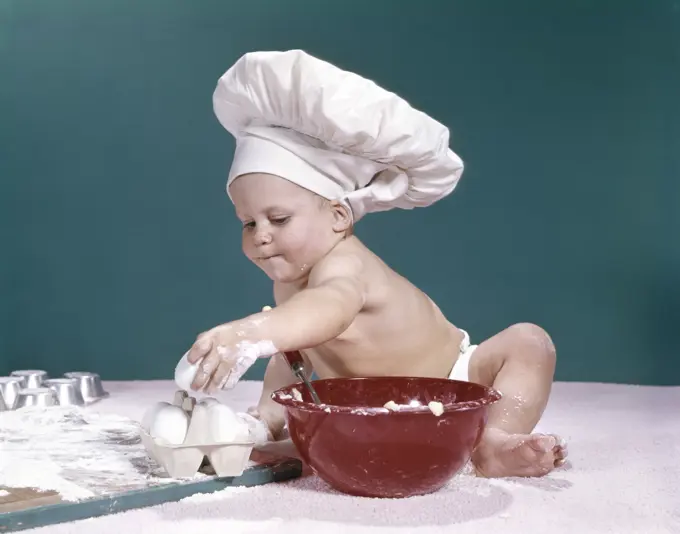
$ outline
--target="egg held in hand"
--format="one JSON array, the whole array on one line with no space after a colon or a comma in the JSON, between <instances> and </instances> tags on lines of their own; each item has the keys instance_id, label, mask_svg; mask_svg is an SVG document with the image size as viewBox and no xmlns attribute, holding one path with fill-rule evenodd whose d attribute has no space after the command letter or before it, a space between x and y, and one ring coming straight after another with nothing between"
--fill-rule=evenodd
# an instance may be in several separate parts
<instances>
[{"instance_id":1,"label":"egg held in hand","mask_svg":"<svg viewBox=\"0 0 680 534\"><path fill-rule=\"evenodd\" d=\"M192 365L188 360L188 351L179 361L175 369L174 379L176 384L181 390L188 391L190 390L202 359Z\"/></svg>"}]
</instances>

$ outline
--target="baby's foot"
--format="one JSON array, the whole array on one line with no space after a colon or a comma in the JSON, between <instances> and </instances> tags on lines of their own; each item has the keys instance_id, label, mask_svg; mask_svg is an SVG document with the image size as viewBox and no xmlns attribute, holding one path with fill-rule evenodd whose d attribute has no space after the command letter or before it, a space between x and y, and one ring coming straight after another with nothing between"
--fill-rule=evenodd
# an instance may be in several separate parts
<instances>
[{"instance_id":1,"label":"baby's foot","mask_svg":"<svg viewBox=\"0 0 680 534\"><path fill-rule=\"evenodd\" d=\"M565 463L568 452L565 441L555 435L537 434L511 434L495 429L487 429L481 443L473 455L473 461L478 475L486 477L528 477L543 476Z\"/></svg>"}]
</instances>

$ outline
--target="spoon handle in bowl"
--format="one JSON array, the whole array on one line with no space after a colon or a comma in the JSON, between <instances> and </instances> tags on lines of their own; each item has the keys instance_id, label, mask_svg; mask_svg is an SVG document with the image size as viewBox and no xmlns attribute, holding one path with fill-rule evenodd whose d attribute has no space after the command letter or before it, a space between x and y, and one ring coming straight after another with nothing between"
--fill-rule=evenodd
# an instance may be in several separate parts
<instances>
[{"instance_id":1,"label":"spoon handle in bowl","mask_svg":"<svg viewBox=\"0 0 680 534\"><path fill-rule=\"evenodd\" d=\"M305 374L304 367L304 361L299 351L289 351L283 353L294 375L304 383L312 398L315 404L321 404L320 398L313 387Z\"/></svg>"}]
</instances>

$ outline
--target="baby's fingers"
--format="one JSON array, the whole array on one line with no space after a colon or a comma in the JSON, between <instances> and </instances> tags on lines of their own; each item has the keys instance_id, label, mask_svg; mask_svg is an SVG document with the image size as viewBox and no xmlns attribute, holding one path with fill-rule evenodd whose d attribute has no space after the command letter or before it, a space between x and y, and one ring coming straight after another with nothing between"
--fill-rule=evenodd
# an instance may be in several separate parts
<instances>
[{"instance_id":1,"label":"baby's fingers","mask_svg":"<svg viewBox=\"0 0 680 534\"><path fill-rule=\"evenodd\" d=\"M209 382L220 362L220 359L218 355L215 351L211 351L200 363L197 368L196 374L192 383L191 388L194 390L199 390L206 386Z\"/></svg>"},{"instance_id":2,"label":"baby's fingers","mask_svg":"<svg viewBox=\"0 0 680 534\"><path fill-rule=\"evenodd\" d=\"M212 339L207 334L203 334L197 338L197 340L191 348L187 356L188 363L194 364L197 362L207 354L209 353L212 347Z\"/></svg>"},{"instance_id":3,"label":"baby's fingers","mask_svg":"<svg viewBox=\"0 0 680 534\"><path fill-rule=\"evenodd\" d=\"M219 346L217 351L219 359L219 364L208 385L207 391L211 393L224 388L227 383L234 368L238 355L237 353L226 350Z\"/></svg>"}]
</instances>

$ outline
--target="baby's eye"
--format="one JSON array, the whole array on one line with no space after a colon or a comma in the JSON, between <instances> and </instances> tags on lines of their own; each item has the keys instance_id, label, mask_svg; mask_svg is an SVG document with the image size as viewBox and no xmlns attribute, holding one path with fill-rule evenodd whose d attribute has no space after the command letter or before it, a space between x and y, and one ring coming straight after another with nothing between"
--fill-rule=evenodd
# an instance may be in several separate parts
<instances>
[{"instance_id":1,"label":"baby's eye","mask_svg":"<svg viewBox=\"0 0 680 534\"><path fill-rule=\"evenodd\" d=\"M251 229L255 227L255 223L251 221L252 222L247 222L243 223L243 228L246 229Z\"/></svg>"},{"instance_id":2,"label":"baby's eye","mask_svg":"<svg viewBox=\"0 0 680 534\"><path fill-rule=\"evenodd\" d=\"M286 217L276 217L271 219L271 223L278 225L282 225L288 222L290 218L289 216L284 216Z\"/></svg>"}]
</instances>

